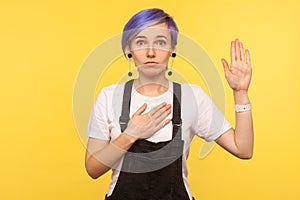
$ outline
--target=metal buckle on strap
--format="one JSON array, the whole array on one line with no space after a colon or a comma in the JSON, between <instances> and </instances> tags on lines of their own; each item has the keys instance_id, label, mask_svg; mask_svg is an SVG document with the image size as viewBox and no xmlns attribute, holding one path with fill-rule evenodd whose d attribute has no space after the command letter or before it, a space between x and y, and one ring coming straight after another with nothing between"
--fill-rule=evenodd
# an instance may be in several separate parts
<instances>
[{"instance_id":1,"label":"metal buckle on strap","mask_svg":"<svg viewBox=\"0 0 300 200\"><path fill-rule=\"evenodd\" d=\"M119 123L123 125L128 123L129 121L130 120L126 118L128 117L124 117L120 116L119 121Z\"/></svg>"},{"instance_id":2,"label":"metal buckle on strap","mask_svg":"<svg viewBox=\"0 0 300 200\"><path fill-rule=\"evenodd\" d=\"M174 125L179 127L182 126L182 121L181 118L179 123L171 123Z\"/></svg>"}]
</instances>

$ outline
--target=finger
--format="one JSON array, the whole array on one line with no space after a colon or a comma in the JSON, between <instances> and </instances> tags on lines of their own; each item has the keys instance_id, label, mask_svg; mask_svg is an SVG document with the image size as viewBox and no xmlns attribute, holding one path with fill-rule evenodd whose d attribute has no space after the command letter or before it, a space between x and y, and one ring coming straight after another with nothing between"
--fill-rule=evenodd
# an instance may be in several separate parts
<instances>
[{"instance_id":1,"label":"finger","mask_svg":"<svg viewBox=\"0 0 300 200\"><path fill-rule=\"evenodd\" d=\"M168 119L164 121L160 121L153 129L155 133L156 132L161 129L165 127L167 125L173 120L170 119Z\"/></svg>"},{"instance_id":2,"label":"finger","mask_svg":"<svg viewBox=\"0 0 300 200\"><path fill-rule=\"evenodd\" d=\"M232 41L231 44L230 55L231 53L231 63L232 63L236 60L235 47L234 41Z\"/></svg>"},{"instance_id":3,"label":"finger","mask_svg":"<svg viewBox=\"0 0 300 200\"><path fill-rule=\"evenodd\" d=\"M172 120L171 119L167 119L164 123L164 126L168 125Z\"/></svg>"},{"instance_id":4,"label":"finger","mask_svg":"<svg viewBox=\"0 0 300 200\"><path fill-rule=\"evenodd\" d=\"M222 58L221 61L223 65L224 71L226 77L230 74L230 70L228 64L226 60Z\"/></svg>"},{"instance_id":5,"label":"finger","mask_svg":"<svg viewBox=\"0 0 300 200\"><path fill-rule=\"evenodd\" d=\"M169 112L170 110L171 112L171 105L169 105L171 104L167 105L159 109L157 112L152 115L152 118L155 119L164 114L165 113Z\"/></svg>"},{"instance_id":6,"label":"finger","mask_svg":"<svg viewBox=\"0 0 300 200\"><path fill-rule=\"evenodd\" d=\"M133 116L137 115L141 115L146 109L147 108L147 104L145 102L134 114Z\"/></svg>"},{"instance_id":7,"label":"finger","mask_svg":"<svg viewBox=\"0 0 300 200\"><path fill-rule=\"evenodd\" d=\"M161 127L159 128L162 128L168 125L172 120L170 119L168 119L166 120L161 123Z\"/></svg>"},{"instance_id":8,"label":"finger","mask_svg":"<svg viewBox=\"0 0 300 200\"><path fill-rule=\"evenodd\" d=\"M239 43L240 51L241 59L244 63L244 50L242 42Z\"/></svg>"},{"instance_id":9,"label":"finger","mask_svg":"<svg viewBox=\"0 0 300 200\"><path fill-rule=\"evenodd\" d=\"M169 111L164 112L160 115L155 118L153 118L153 123L156 125L160 124L163 120L164 121L171 112L171 109L167 110Z\"/></svg>"},{"instance_id":10,"label":"finger","mask_svg":"<svg viewBox=\"0 0 300 200\"><path fill-rule=\"evenodd\" d=\"M152 108L149 112L149 113L151 116L155 113L160 109L164 107L164 105L165 107L167 103L165 102L162 103Z\"/></svg>"},{"instance_id":11,"label":"finger","mask_svg":"<svg viewBox=\"0 0 300 200\"><path fill-rule=\"evenodd\" d=\"M251 64L250 55L250 53L248 49L246 49L246 63Z\"/></svg>"},{"instance_id":12,"label":"finger","mask_svg":"<svg viewBox=\"0 0 300 200\"><path fill-rule=\"evenodd\" d=\"M240 48L238 39L236 39L235 42L235 48L236 52L235 50L236 54L236 60L241 60L240 53Z\"/></svg>"}]
</instances>

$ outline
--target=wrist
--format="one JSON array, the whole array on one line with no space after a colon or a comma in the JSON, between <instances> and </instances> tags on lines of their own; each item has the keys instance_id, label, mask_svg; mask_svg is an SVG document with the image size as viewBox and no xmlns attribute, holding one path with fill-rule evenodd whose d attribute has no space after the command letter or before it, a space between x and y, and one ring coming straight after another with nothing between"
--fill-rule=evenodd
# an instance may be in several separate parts
<instances>
[{"instance_id":1,"label":"wrist","mask_svg":"<svg viewBox=\"0 0 300 200\"><path fill-rule=\"evenodd\" d=\"M137 140L139 139L131 135L127 132L126 133L126 129L122 134L127 141L132 144Z\"/></svg>"},{"instance_id":2,"label":"wrist","mask_svg":"<svg viewBox=\"0 0 300 200\"><path fill-rule=\"evenodd\" d=\"M244 112L251 111L252 107L252 105L250 104L241 105L235 104L235 110L237 113L242 112Z\"/></svg>"},{"instance_id":3,"label":"wrist","mask_svg":"<svg viewBox=\"0 0 300 200\"><path fill-rule=\"evenodd\" d=\"M248 104L250 104L250 101L248 95L248 91L244 90L241 90L237 91L235 90L233 91L234 99L235 104L243 105Z\"/></svg>"}]
</instances>

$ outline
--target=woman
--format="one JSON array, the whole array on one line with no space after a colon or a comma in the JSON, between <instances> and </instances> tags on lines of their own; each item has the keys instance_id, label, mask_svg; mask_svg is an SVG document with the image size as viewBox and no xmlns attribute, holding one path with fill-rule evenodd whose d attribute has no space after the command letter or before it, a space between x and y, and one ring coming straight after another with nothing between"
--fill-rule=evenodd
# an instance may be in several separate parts
<instances>
[{"instance_id":1,"label":"woman","mask_svg":"<svg viewBox=\"0 0 300 200\"><path fill-rule=\"evenodd\" d=\"M121 199L127 200L136 199L140 200L147 199L163 199L182 200L193 199L187 179L187 169L186 162L188 155L189 145L192 139L196 135L208 141L214 141L232 154L242 159L251 159L253 151L253 131L251 107L247 91L251 80L251 72L250 55L248 50L244 51L242 43L237 40L231 42L231 62L230 69L226 60L222 58L226 79L233 90L236 113L236 126L234 130L209 97L199 86L188 84L180 85L172 82L165 77L166 68L170 58L174 59L176 55L176 49L178 29L173 19L162 10L154 8L141 11L132 17L124 27L122 42L123 52L130 62L134 62L139 74L137 79L121 84L116 84L102 89L96 101L90 117L87 133L89 137L86 154L85 164L88 173L92 178L96 179L111 169L113 170L112 179L108 192L105 198L110 200Z\"/></svg>"}]
</instances>

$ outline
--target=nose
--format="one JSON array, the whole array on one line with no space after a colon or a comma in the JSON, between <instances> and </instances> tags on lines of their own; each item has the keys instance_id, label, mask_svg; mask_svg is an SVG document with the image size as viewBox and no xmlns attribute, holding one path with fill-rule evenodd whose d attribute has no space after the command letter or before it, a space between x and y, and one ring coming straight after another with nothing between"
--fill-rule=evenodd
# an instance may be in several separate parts
<instances>
[{"instance_id":1,"label":"nose","mask_svg":"<svg viewBox=\"0 0 300 200\"><path fill-rule=\"evenodd\" d=\"M147 57L150 58L154 58L156 54L155 49L153 47L149 47L148 49L147 47Z\"/></svg>"}]
</instances>

